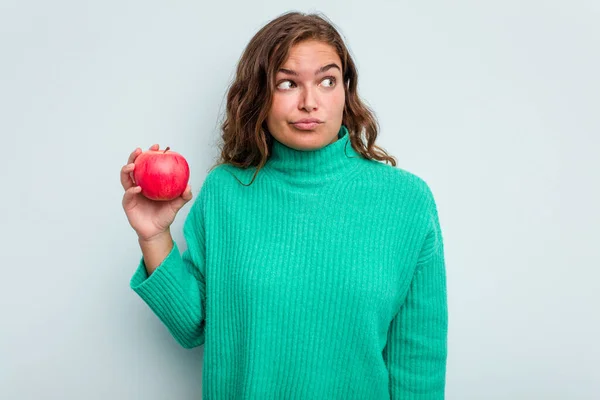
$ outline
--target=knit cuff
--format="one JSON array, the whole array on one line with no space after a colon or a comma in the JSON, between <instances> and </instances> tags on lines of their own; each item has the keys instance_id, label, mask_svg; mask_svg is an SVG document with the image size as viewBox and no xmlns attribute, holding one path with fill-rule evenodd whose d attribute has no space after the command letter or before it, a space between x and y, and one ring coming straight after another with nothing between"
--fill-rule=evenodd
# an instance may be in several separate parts
<instances>
[{"instance_id":1,"label":"knit cuff","mask_svg":"<svg viewBox=\"0 0 600 400\"><path fill-rule=\"evenodd\" d=\"M130 288L137 292L150 290L158 285L161 286L159 282L162 274L155 274L159 269L163 270L167 269L168 270L170 266L177 264L179 262L180 254L176 242L173 240L173 247L167 256L149 277L148 275L143 256L141 257L137 268L130 281Z\"/></svg>"}]
</instances>

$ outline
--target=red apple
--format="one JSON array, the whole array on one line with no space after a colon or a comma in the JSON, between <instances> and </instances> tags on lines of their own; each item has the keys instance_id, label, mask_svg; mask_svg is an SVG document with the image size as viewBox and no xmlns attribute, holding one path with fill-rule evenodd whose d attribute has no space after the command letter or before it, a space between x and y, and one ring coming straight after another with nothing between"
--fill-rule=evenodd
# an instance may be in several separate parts
<instances>
[{"instance_id":1,"label":"red apple","mask_svg":"<svg viewBox=\"0 0 600 400\"><path fill-rule=\"evenodd\" d=\"M164 201L172 200L182 195L187 186L190 174L188 163L182 155L176 152L170 151L169 146L164 150L150 150L142 152L135 160L135 167L133 172L134 182L142 188L141 193L146 197L153 200Z\"/></svg>"}]
</instances>

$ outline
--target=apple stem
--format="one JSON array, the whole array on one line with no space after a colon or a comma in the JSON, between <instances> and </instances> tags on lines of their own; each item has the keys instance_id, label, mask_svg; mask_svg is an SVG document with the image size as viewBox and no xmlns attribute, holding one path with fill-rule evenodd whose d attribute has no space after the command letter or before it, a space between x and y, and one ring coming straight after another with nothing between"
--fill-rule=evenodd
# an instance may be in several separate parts
<instances>
[{"instance_id":1,"label":"apple stem","mask_svg":"<svg viewBox=\"0 0 600 400\"><path fill-rule=\"evenodd\" d=\"M164 153L165 153L171 148L167 146L165 150L164 149Z\"/></svg>"}]
</instances>

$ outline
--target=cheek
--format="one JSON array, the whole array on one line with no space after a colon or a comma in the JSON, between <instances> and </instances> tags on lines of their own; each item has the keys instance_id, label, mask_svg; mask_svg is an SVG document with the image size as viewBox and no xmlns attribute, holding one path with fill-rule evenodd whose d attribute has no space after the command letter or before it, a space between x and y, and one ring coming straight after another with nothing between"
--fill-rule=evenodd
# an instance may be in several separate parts
<instances>
[{"instance_id":1,"label":"cheek","mask_svg":"<svg viewBox=\"0 0 600 400\"><path fill-rule=\"evenodd\" d=\"M334 102L337 109L343 109L345 104L345 93L342 87L342 90L336 93Z\"/></svg>"},{"instance_id":2,"label":"cheek","mask_svg":"<svg viewBox=\"0 0 600 400\"><path fill-rule=\"evenodd\" d=\"M270 113L272 118L277 119L285 118L284 117L289 114L289 110L293 107L294 103L292 96L276 96L273 100Z\"/></svg>"}]
</instances>

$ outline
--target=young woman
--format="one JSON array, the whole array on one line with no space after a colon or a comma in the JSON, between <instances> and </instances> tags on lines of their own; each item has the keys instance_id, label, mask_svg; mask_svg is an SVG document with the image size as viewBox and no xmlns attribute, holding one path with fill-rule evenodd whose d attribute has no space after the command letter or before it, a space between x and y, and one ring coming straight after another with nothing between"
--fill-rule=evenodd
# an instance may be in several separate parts
<instances>
[{"instance_id":1,"label":"young woman","mask_svg":"<svg viewBox=\"0 0 600 400\"><path fill-rule=\"evenodd\" d=\"M130 224L137 233L143 255L129 285L144 300L182 346L190 348L204 344L203 399L444 399L448 318L444 251L436 204L428 184L416 175L397 167L394 159L376 146L377 124L374 116L358 97L356 67L336 28L322 15L291 12L270 21L254 36L243 53L227 97L227 112L222 127L223 146L220 160L208 174L186 218L183 231L187 249L181 254L168 229L180 208L193 198L190 186L179 199L168 202L155 202L144 198L131 178L138 147L120 172L124 189L123 206Z\"/></svg>"}]
</instances>

